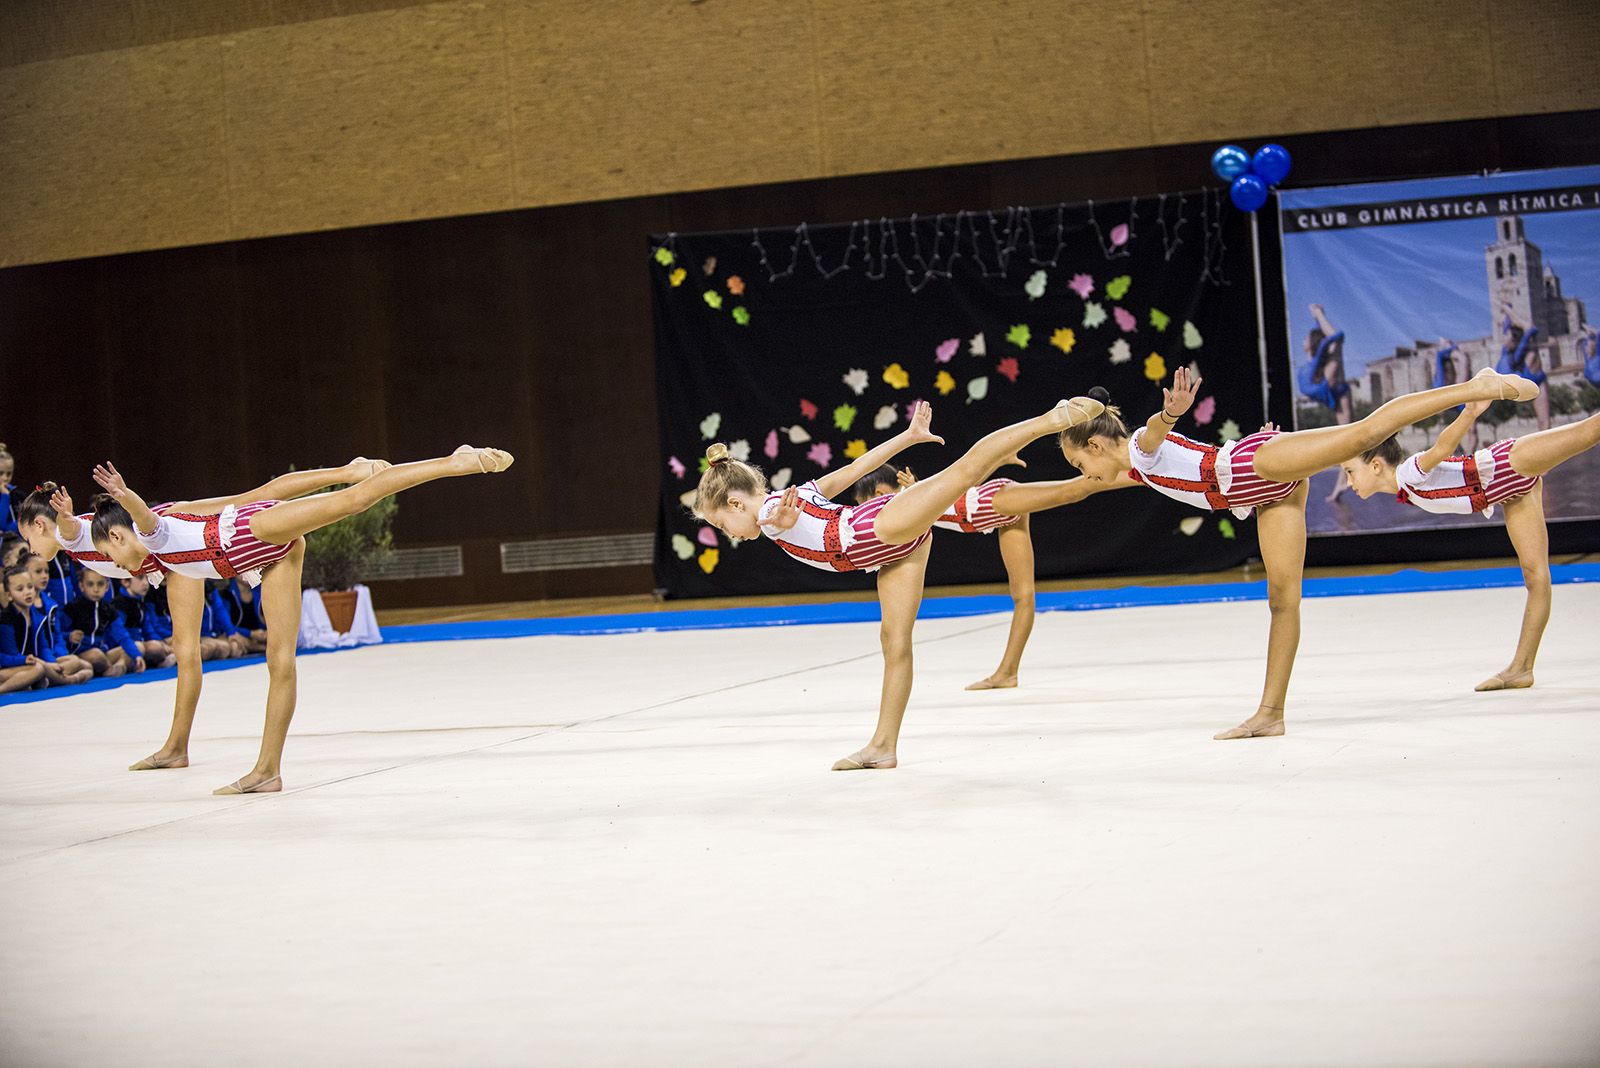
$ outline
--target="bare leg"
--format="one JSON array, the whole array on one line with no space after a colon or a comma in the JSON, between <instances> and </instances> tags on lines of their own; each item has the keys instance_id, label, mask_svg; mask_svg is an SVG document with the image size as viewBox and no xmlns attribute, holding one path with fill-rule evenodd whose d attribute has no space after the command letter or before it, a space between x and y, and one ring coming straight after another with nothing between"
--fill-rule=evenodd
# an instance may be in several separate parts
<instances>
[{"instance_id":1,"label":"bare leg","mask_svg":"<svg viewBox=\"0 0 1600 1068\"><path fill-rule=\"evenodd\" d=\"M168 604L173 627L170 649L177 663L177 681L173 717L168 737L161 748L150 756L131 765L128 770L138 771L188 767L187 749L202 687L202 640L199 633L204 607L205 588L202 580L172 573L166 577Z\"/></svg>"},{"instance_id":2,"label":"bare leg","mask_svg":"<svg viewBox=\"0 0 1600 1068\"><path fill-rule=\"evenodd\" d=\"M111 665L105 651L91 648L83 650L75 656L91 668L95 676L106 675ZM120 675L121 671L115 674Z\"/></svg>"},{"instance_id":3,"label":"bare leg","mask_svg":"<svg viewBox=\"0 0 1600 1068\"><path fill-rule=\"evenodd\" d=\"M992 499L994 510L1000 514L1023 516L1075 503L1101 492L1132 487L1139 484L1128 478L1109 483L1095 481L1079 476L1071 479L1046 482L1015 482L997 491Z\"/></svg>"},{"instance_id":4,"label":"bare leg","mask_svg":"<svg viewBox=\"0 0 1600 1068\"><path fill-rule=\"evenodd\" d=\"M358 457L343 467L290 472L275 478L263 485L240 494L177 503L176 510L194 514L206 515L219 513L229 506L237 507L257 501L270 500L290 500L323 490L335 485L358 483L373 474L390 466L387 461Z\"/></svg>"},{"instance_id":5,"label":"bare leg","mask_svg":"<svg viewBox=\"0 0 1600 1068\"><path fill-rule=\"evenodd\" d=\"M273 622L269 631L267 657L269 681L265 726L258 761L252 770L236 782L214 792L220 794L275 792L282 790L280 766L288 729L295 710L297 695L295 652L300 620L302 567L304 558L304 540L297 540L287 557L266 569L260 589L262 610Z\"/></svg>"},{"instance_id":6,"label":"bare leg","mask_svg":"<svg viewBox=\"0 0 1600 1068\"><path fill-rule=\"evenodd\" d=\"M1258 510L1258 533L1263 563L1267 573L1270 622L1266 677L1261 701L1255 714L1240 725L1213 736L1218 740L1283 735L1287 691L1300 636L1300 610L1306 538L1305 507L1309 488L1303 482L1289 498Z\"/></svg>"},{"instance_id":7,"label":"bare leg","mask_svg":"<svg viewBox=\"0 0 1600 1068\"><path fill-rule=\"evenodd\" d=\"M1519 559L1528 594L1515 654L1509 667L1474 687L1478 691L1527 688L1534 684L1533 668L1539 645L1550 615L1552 596L1548 554L1548 534L1542 502L1542 483L1527 495L1504 503L1507 532Z\"/></svg>"},{"instance_id":8,"label":"bare leg","mask_svg":"<svg viewBox=\"0 0 1600 1068\"><path fill-rule=\"evenodd\" d=\"M1600 444L1600 414L1595 414L1581 421L1537 432L1517 439L1509 454L1512 468L1519 474L1530 477L1541 476L1567 460Z\"/></svg>"},{"instance_id":9,"label":"bare leg","mask_svg":"<svg viewBox=\"0 0 1600 1068\"><path fill-rule=\"evenodd\" d=\"M1539 393L1537 385L1517 375L1499 375L1487 369L1466 382L1405 395L1389 401L1364 418L1353 423L1278 434L1260 446L1254 455L1254 471L1265 480L1287 483L1303 479L1329 467L1336 466L1372 448L1404 428L1457 405L1477 400L1506 398L1531 399Z\"/></svg>"},{"instance_id":10,"label":"bare leg","mask_svg":"<svg viewBox=\"0 0 1600 1068\"><path fill-rule=\"evenodd\" d=\"M1034 623L1035 613L1035 574L1033 546L1028 518L1024 516L1018 523L1001 529L997 533L1014 607L1005 650L1000 665L992 675L965 687L968 691L1015 687L1018 683L1020 661Z\"/></svg>"},{"instance_id":11,"label":"bare leg","mask_svg":"<svg viewBox=\"0 0 1600 1068\"><path fill-rule=\"evenodd\" d=\"M1085 397L1063 402L1046 414L998 430L979 440L967 453L943 470L899 492L877 514L874 530L878 539L887 544L903 544L912 541L926 531L971 487L996 468L1003 459L1014 456L1024 446L1037 439L1093 418L1103 410L1103 405Z\"/></svg>"},{"instance_id":12,"label":"bare leg","mask_svg":"<svg viewBox=\"0 0 1600 1068\"><path fill-rule=\"evenodd\" d=\"M44 668L40 663L20 665L16 667L0 670L0 693L5 693L30 689L39 683L45 676Z\"/></svg>"},{"instance_id":13,"label":"bare leg","mask_svg":"<svg viewBox=\"0 0 1600 1068\"><path fill-rule=\"evenodd\" d=\"M896 766L897 741L913 682L913 628L922 597L926 565L932 541L924 544L909 557L883 568L878 575L878 591L881 610L880 638L884 657L884 673L877 726L867 746L833 765L833 770L889 769Z\"/></svg>"},{"instance_id":14,"label":"bare leg","mask_svg":"<svg viewBox=\"0 0 1600 1068\"><path fill-rule=\"evenodd\" d=\"M253 515L250 520L252 533L263 542L283 545L348 516L360 513L388 496L440 478L503 471L511 465L513 458L509 453L494 449L479 449L463 446L450 456L389 467L367 479L346 489L281 503Z\"/></svg>"},{"instance_id":15,"label":"bare leg","mask_svg":"<svg viewBox=\"0 0 1600 1068\"><path fill-rule=\"evenodd\" d=\"M117 647L105 652L108 663L107 677L119 677L127 673L132 667L131 663L123 649Z\"/></svg>"}]
</instances>

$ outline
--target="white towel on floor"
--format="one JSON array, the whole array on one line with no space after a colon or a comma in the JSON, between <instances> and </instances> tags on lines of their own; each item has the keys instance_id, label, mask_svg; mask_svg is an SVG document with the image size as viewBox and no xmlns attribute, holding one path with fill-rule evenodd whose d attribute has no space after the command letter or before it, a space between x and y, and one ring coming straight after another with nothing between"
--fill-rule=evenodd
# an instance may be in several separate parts
<instances>
[{"instance_id":1,"label":"white towel on floor","mask_svg":"<svg viewBox=\"0 0 1600 1068\"><path fill-rule=\"evenodd\" d=\"M301 648L333 649L381 643L383 638L375 617L370 590L366 585L357 585L355 589L358 596L355 614L350 632L341 634L333 629L319 592L311 589L303 591L301 624L296 644Z\"/></svg>"}]
</instances>

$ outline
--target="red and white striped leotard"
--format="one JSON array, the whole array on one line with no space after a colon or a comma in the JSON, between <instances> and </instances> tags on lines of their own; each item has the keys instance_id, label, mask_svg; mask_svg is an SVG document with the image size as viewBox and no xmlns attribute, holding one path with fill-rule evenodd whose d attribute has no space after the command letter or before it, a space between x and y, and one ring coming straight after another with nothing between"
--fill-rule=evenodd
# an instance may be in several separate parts
<instances>
[{"instance_id":1,"label":"red and white striped leotard","mask_svg":"<svg viewBox=\"0 0 1600 1068\"><path fill-rule=\"evenodd\" d=\"M1397 500L1430 512L1444 514L1467 514L1478 512L1491 516L1495 505L1528 494L1540 482L1540 477L1519 475L1511 466L1510 453L1516 439L1505 439L1469 455L1453 456L1442 461L1429 472L1423 473L1420 466L1421 453L1410 456L1395 469L1398 486Z\"/></svg>"},{"instance_id":2,"label":"red and white striped leotard","mask_svg":"<svg viewBox=\"0 0 1600 1068\"><path fill-rule=\"evenodd\" d=\"M786 552L802 562L823 570L842 572L873 571L911 555L931 536L931 529L907 544L887 545L878 540L874 531L875 517L894 494L882 495L853 508L837 504L822 494L813 480L798 487L800 515L794 526L782 532L763 524L761 531ZM772 493L764 500L757 521L768 519L782 497L782 493Z\"/></svg>"},{"instance_id":3,"label":"red and white striped leotard","mask_svg":"<svg viewBox=\"0 0 1600 1068\"><path fill-rule=\"evenodd\" d=\"M250 517L281 502L269 501L252 502L237 508L231 505L218 514L208 515L168 512L160 517L156 530L148 535L138 533L139 540L166 569L195 578L241 578L251 586L259 585L264 569L288 555L293 546L267 543L256 538L250 528Z\"/></svg>"},{"instance_id":4,"label":"red and white striped leotard","mask_svg":"<svg viewBox=\"0 0 1600 1068\"><path fill-rule=\"evenodd\" d=\"M91 527L94 515L78 515L79 533L76 538L69 540L57 530L63 552L80 565L107 577L119 579L130 577L130 572L112 562L108 556L96 550L92 540ZM133 574L147 576L152 585L160 585L167 570L152 556L147 556L139 568ZM152 506L151 510L159 515L171 507L170 502Z\"/></svg>"},{"instance_id":5,"label":"red and white striped leotard","mask_svg":"<svg viewBox=\"0 0 1600 1068\"><path fill-rule=\"evenodd\" d=\"M990 480L972 488L935 522L935 527L969 533L977 532L988 533L1020 521L1020 516L1001 514L994 509L993 498L999 490L1014 482L1010 479L999 478Z\"/></svg>"},{"instance_id":6,"label":"red and white striped leotard","mask_svg":"<svg viewBox=\"0 0 1600 1068\"><path fill-rule=\"evenodd\" d=\"M1135 431L1129 439L1130 477L1168 496L1205 510L1231 510L1238 519L1246 519L1254 508L1286 499L1300 483L1282 483L1262 479L1253 468L1254 452L1279 432L1262 431L1218 447L1169 432L1151 456L1139 448L1140 431Z\"/></svg>"}]
</instances>

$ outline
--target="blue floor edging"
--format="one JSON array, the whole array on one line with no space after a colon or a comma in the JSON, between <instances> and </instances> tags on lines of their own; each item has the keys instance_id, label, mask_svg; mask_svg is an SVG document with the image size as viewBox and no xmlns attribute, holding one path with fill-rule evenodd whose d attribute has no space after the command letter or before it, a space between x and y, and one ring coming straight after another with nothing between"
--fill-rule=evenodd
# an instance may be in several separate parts
<instances>
[{"instance_id":1,"label":"blue floor edging","mask_svg":"<svg viewBox=\"0 0 1600 1068\"><path fill-rule=\"evenodd\" d=\"M558 635L577 636L879 621L877 601L719 609L688 609L641 613L407 625L382 628L385 644ZM1104 609L1266 600L1267 590L1265 581L1155 587L1131 586L1110 589L1040 593L1035 601L1039 612L1100 610ZM1523 584L1518 567L1431 572L1406 570L1386 575L1307 579L1302 595L1313 598L1515 587ZM1010 611L1011 599L1006 594L924 599L919 619L956 618ZM25 703L174 678L176 669L153 669L136 676L96 680L80 686L4 695L0 704ZM1552 566L1553 584L1600 583L1600 563ZM209 673L257 664L265 658L257 656L234 660L209 662L204 669ZM342 650L301 650L302 655Z\"/></svg>"}]
</instances>

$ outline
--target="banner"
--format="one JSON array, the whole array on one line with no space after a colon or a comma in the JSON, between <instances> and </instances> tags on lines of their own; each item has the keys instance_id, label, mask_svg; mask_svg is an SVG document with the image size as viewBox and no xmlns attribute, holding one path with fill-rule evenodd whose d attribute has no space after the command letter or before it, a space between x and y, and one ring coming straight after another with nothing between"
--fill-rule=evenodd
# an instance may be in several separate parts
<instances>
[{"instance_id":1,"label":"banner","mask_svg":"<svg viewBox=\"0 0 1600 1068\"><path fill-rule=\"evenodd\" d=\"M1294 373L1296 427L1303 428L1351 421L1397 395L1458 381L1488 366L1522 374L1544 385L1540 400L1524 404L1497 402L1478 420L1461 453L1586 417L1600 409L1600 352L1585 307L1600 296L1600 166L1469 177L1280 192L1285 293ZM1391 532L1503 522L1503 514L1436 515L1408 506L1387 495L1358 500L1331 470L1313 478L1307 528L1314 534ZM1600 454L1588 453L1565 463L1545 479L1544 508L1551 521L1600 517ZM1456 414L1453 410L1400 435L1406 453L1424 451Z\"/></svg>"},{"instance_id":2,"label":"banner","mask_svg":"<svg viewBox=\"0 0 1600 1068\"><path fill-rule=\"evenodd\" d=\"M655 558L658 586L673 597L870 588L872 575L826 573L797 563L763 540L735 545L689 514L707 445L718 440L764 471L777 489L840 467L903 428L913 401L929 400L944 446L920 445L897 460L919 474L935 473L988 431L1047 410L1058 400L1103 384L1136 423L1149 417L1175 367L1195 363L1206 379L1190 432L1221 439L1256 430L1263 418L1254 339L1226 328L1253 323L1248 244L1242 218L1214 190L1105 204L1062 205L714 234L672 234L651 238L661 442L660 514ZM1090 573L1198 571L1233 566L1254 552L1254 525L1193 512L1153 492L1122 490L1031 518L1039 577ZM994 582L1005 577L994 537L939 531L927 574L931 583ZM1074 477L1051 439L1024 450L1028 466L999 472L1021 481Z\"/></svg>"}]
</instances>

